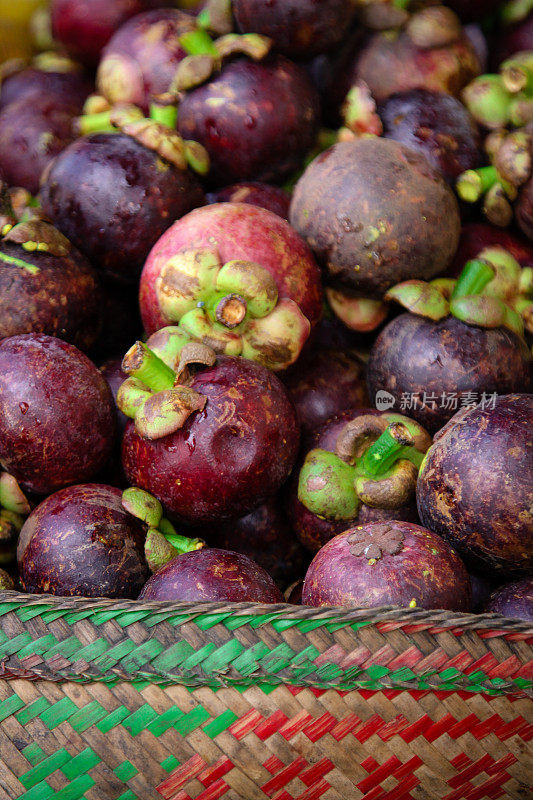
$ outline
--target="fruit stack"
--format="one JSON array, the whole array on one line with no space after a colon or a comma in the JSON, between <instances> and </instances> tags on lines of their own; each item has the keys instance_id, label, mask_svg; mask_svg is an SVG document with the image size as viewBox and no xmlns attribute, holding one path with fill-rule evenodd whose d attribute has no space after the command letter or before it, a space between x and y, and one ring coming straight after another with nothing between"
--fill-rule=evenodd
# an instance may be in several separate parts
<instances>
[{"instance_id":1,"label":"fruit stack","mask_svg":"<svg viewBox=\"0 0 533 800\"><path fill-rule=\"evenodd\" d=\"M24 55L0 66L0 800L180 800L391 800L515 798L533 796L533 671L533 4L528 0L201 0L54 0L28 26ZM8 15L0 19L0 40L8 40Z\"/></svg>"}]
</instances>

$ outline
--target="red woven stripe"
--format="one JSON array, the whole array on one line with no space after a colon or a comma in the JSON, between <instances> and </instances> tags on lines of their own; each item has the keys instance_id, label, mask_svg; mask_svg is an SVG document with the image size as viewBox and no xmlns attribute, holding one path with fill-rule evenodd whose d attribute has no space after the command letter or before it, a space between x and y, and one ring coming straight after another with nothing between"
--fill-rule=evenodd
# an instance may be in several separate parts
<instances>
[{"instance_id":1,"label":"red woven stripe","mask_svg":"<svg viewBox=\"0 0 533 800\"><path fill-rule=\"evenodd\" d=\"M430 670L435 670L439 671L443 670L448 662L449 658L446 652L441 649L439 649L429 654L413 667L411 668L418 674L422 674Z\"/></svg>"},{"instance_id":2,"label":"red woven stripe","mask_svg":"<svg viewBox=\"0 0 533 800\"><path fill-rule=\"evenodd\" d=\"M375 714L362 724L360 730L354 731L354 735L362 744L384 726L383 720L377 715Z\"/></svg>"},{"instance_id":3,"label":"red woven stripe","mask_svg":"<svg viewBox=\"0 0 533 800\"><path fill-rule=\"evenodd\" d=\"M533 659L526 664L524 664L522 668L517 672L516 677L518 677L530 680L533 679Z\"/></svg>"},{"instance_id":4,"label":"red woven stripe","mask_svg":"<svg viewBox=\"0 0 533 800\"><path fill-rule=\"evenodd\" d=\"M411 742L433 726L433 721L426 715L411 725L399 734L402 739L407 743Z\"/></svg>"},{"instance_id":5,"label":"red woven stripe","mask_svg":"<svg viewBox=\"0 0 533 800\"><path fill-rule=\"evenodd\" d=\"M336 741L340 741L357 727L361 722L360 718L354 713L352 712L341 720L331 729L330 734Z\"/></svg>"},{"instance_id":6,"label":"red woven stripe","mask_svg":"<svg viewBox=\"0 0 533 800\"><path fill-rule=\"evenodd\" d=\"M466 674L470 674L478 670L480 670L488 674L496 667L499 663L492 653L487 653L482 657L471 663L469 667L464 670Z\"/></svg>"},{"instance_id":7,"label":"red woven stripe","mask_svg":"<svg viewBox=\"0 0 533 800\"><path fill-rule=\"evenodd\" d=\"M255 735L263 741L267 739L289 721L286 715L279 708L267 719L263 720L254 730Z\"/></svg>"},{"instance_id":8,"label":"red woven stripe","mask_svg":"<svg viewBox=\"0 0 533 800\"><path fill-rule=\"evenodd\" d=\"M345 656L340 665L345 670L355 666L360 666L366 662L372 653L368 648L362 646L352 651Z\"/></svg>"},{"instance_id":9,"label":"red woven stripe","mask_svg":"<svg viewBox=\"0 0 533 800\"><path fill-rule=\"evenodd\" d=\"M470 729L470 733L477 739L479 740L500 728L504 724L502 718L496 714L483 721L480 721Z\"/></svg>"},{"instance_id":10,"label":"red woven stripe","mask_svg":"<svg viewBox=\"0 0 533 800\"><path fill-rule=\"evenodd\" d=\"M531 731L533 730L533 726L528 724L522 717L518 717L515 719L508 723L495 732L495 734L502 742L514 735L520 735L527 742L531 736Z\"/></svg>"},{"instance_id":11,"label":"red woven stripe","mask_svg":"<svg viewBox=\"0 0 533 800\"><path fill-rule=\"evenodd\" d=\"M500 771L506 770L510 766L515 763L516 763L517 759L513 753L509 753L500 759L490 766L485 770L488 775L493 775Z\"/></svg>"},{"instance_id":12,"label":"red woven stripe","mask_svg":"<svg viewBox=\"0 0 533 800\"><path fill-rule=\"evenodd\" d=\"M411 775L399 785L388 791L382 795L381 800L406 800L413 797L410 793L410 791L420 784L420 780L415 775Z\"/></svg>"},{"instance_id":13,"label":"red woven stripe","mask_svg":"<svg viewBox=\"0 0 533 800\"><path fill-rule=\"evenodd\" d=\"M327 758L323 758L315 764L302 772L299 777L299 778L306 786L311 787L322 779L327 774L336 766Z\"/></svg>"},{"instance_id":14,"label":"red woven stripe","mask_svg":"<svg viewBox=\"0 0 533 800\"><path fill-rule=\"evenodd\" d=\"M275 792L282 788L299 774L304 768L308 766L308 762L302 757L300 757L291 764L286 767L268 782L261 787L265 794L271 796L275 794Z\"/></svg>"},{"instance_id":15,"label":"red woven stripe","mask_svg":"<svg viewBox=\"0 0 533 800\"><path fill-rule=\"evenodd\" d=\"M434 741L450 729L456 722L455 718L450 713L446 713L441 719L426 730L425 737L428 742L432 742Z\"/></svg>"},{"instance_id":16,"label":"red woven stripe","mask_svg":"<svg viewBox=\"0 0 533 800\"><path fill-rule=\"evenodd\" d=\"M213 784L203 792L201 794L197 795L196 800L217 800L225 795L229 791L230 787L223 780L219 780Z\"/></svg>"},{"instance_id":17,"label":"red woven stripe","mask_svg":"<svg viewBox=\"0 0 533 800\"><path fill-rule=\"evenodd\" d=\"M273 775L280 771L285 765L277 756L273 755L267 759L262 766L269 772Z\"/></svg>"},{"instance_id":18,"label":"red woven stripe","mask_svg":"<svg viewBox=\"0 0 533 800\"><path fill-rule=\"evenodd\" d=\"M458 670L461 672L465 671L473 662L473 659L467 650L463 650L447 662L446 668L453 668Z\"/></svg>"},{"instance_id":19,"label":"red woven stripe","mask_svg":"<svg viewBox=\"0 0 533 800\"><path fill-rule=\"evenodd\" d=\"M418 648L414 646L412 646L391 660L388 665L389 669L394 670L406 667L414 668L420 661L422 657L422 654Z\"/></svg>"},{"instance_id":20,"label":"red woven stripe","mask_svg":"<svg viewBox=\"0 0 533 800\"><path fill-rule=\"evenodd\" d=\"M317 741L328 732L334 728L337 723L337 719L327 712L320 717L305 727L303 733L313 742Z\"/></svg>"},{"instance_id":21,"label":"red woven stripe","mask_svg":"<svg viewBox=\"0 0 533 800\"><path fill-rule=\"evenodd\" d=\"M174 800L174 796L178 790L195 777L208 765L197 753L182 765L176 768L167 779L156 788L159 793L167 800Z\"/></svg>"},{"instance_id":22,"label":"red woven stripe","mask_svg":"<svg viewBox=\"0 0 533 800\"><path fill-rule=\"evenodd\" d=\"M425 763L417 756L413 756L410 760L406 762L399 767L392 773L393 777L400 781L405 777L412 773L421 766Z\"/></svg>"},{"instance_id":23,"label":"red woven stripe","mask_svg":"<svg viewBox=\"0 0 533 800\"><path fill-rule=\"evenodd\" d=\"M447 781L448 785L452 788L457 788L482 772L486 772L486 767L488 767L495 763L489 754L484 754L481 758L474 762L460 773Z\"/></svg>"},{"instance_id":24,"label":"red woven stripe","mask_svg":"<svg viewBox=\"0 0 533 800\"><path fill-rule=\"evenodd\" d=\"M324 780L321 780L317 785L312 786L306 790L301 794L297 796L296 800L318 800L327 792L331 785Z\"/></svg>"},{"instance_id":25,"label":"red woven stripe","mask_svg":"<svg viewBox=\"0 0 533 800\"><path fill-rule=\"evenodd\" d=\"M383 741L387 741L391 738L397 735L409 725L409 721L403 716L400 716L384 724L382 728L377 733L379 737Z\"/></svg>"},{"instance_id":26,"label":"red woven stripe","mask_svg":"<svg viewBox=\"0 0 533 800\"><path fill-rule=\"evenodd\" d=\"M385 779L391 775L401 764L400 760L395 756L393 756L367 777L357 784L357 786L361 792L365 792L377 786Z\"/></svg>"},{"instance_id":27,"label":"red woven stripe","mask_svg":"<svg viewBox=\"0 0 533 800\"><path fill-rule=\"evenodd\" d=\"M197 776L200 783L207 787L208 786L222 777L233 769L234 765L230 759L226 757L222 757L214 764L203 771Z\"/></svg>"},{"instance_id":28,"label":"red woven stripe","mask_svg":"<svg viewBox=\"0 0 533 800\"><path fill-rule=\"evenodd\" d=\"M473 712L464 719L459 721L449 729L448 734L450 737L454 739L458 738L468 731L479 721Z\"/></svg>"},{"instance_id":29,"label":"red woven stripe","mask_svg":"<svg viewBox=\"0 0 533 800\"><path fill-rule=\"evenodd\" d=\"M255 709L252 709L229 726L228 731L230 733L238 740L240 740L254 729L263 719L262 715Z\"/></svg>"},{"instance_id":30,"label":"red woven stripe","mask_svg":"<svg viewBox=\"0 0 533 800\"><path fill-rule=\"evenodd\" d=\"M485 670L490 678L504 678L514 676L520 668L520 661L514 654L504 661L495 665L491 670Z\"/></svg>"},{"instance_id":31,"label":"red woven stripe","mask_svg":"<svg viewBox=\"0 0 533 800\"><path fill-rule=\"evenodd\" d=\"M294 736L313 720L313 716L304 710L302 710L279 729L279 732L285 739L289 740Z\"/></svg>"},{"instance_id":32,"label":"red woven stripe","mask_svg":"<svg viewBox=\"0 0 533 800\"><path fill-rule=\"evenodd\" d=\"M457 770L460 770L472 763L471 759L464 753L462 753L450 760L450 764Z\"/></svg>"},{"instance_id":33,"label":"red woven stripe","mask_svg":"<svg viewBox=\"0 0 533 800\"><path fill-rule=\"evenodd\" d=\"M368 757L368 758L364 760L360 765L369 773L375 770L379 767L379 763L372 757Z\"/></svg>"},{"instance_id":34,"label":"red woven stripe","mask_svg":"<svg viewBox=\"0 0 533 800\"><path fill-rule=\"evenodd\" d=\"M386 666L395 657L395 652L390 645L387 644L371 655L363 664L363 669L367 669L368 667L376 665L381 666Z\"/></svg>"}]
</instances>

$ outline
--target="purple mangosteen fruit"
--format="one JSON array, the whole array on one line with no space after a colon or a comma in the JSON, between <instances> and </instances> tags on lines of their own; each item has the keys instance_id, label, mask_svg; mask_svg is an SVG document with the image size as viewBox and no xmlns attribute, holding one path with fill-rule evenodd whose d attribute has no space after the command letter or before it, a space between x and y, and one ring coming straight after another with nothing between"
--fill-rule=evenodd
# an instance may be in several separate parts
<instances>
[{"instance_id":1,"label":"purple mangosteen fruit","mask_svg":"<svg viewBox=\"0 0 533 800\"><path fill-rule=\"evenodd\" d=\"M480 613L484 605L497 585L487 574L482 575L478 573L469 572L472 590L472 611Z\"/></svg>"},{"instance_id":2,"label":"purple mangosteen fruit","mask_svg":"<svg viewBox=\"0 0 533 800\"><path fill-rule=\"evenodd\" d=\"M415 494L417 473L424 454L431 444L431 437L417 424L403 415L358 409L346 411L331 419L316 432L289 483L287 495L287 510L294 529L303 546L315 553L328 541L351 525L395 519L417 522Z\"/></svg>"},{"instance_id":3,"label":"purple mangosteen fruit","mask_svg":"<svg viewBox=\"0 0 533 800\"><path fill-rule=\"evenodd\" d=\"M142 590L138 598L144 602L159 601L186 602L229 602L284 603L283 595L272 579L264 569L243 554L220 549L213 548L194 551L176 557L150 578Z\"/></svg>"},{"instance_id":4,"label":"purple mangosteen fruit","mask_svg":"<svg viewBox=\"0 0 533 800\"><path fill-rule=\"evenodd\" d=\"M140 307L145 330L150 334L166 326L177 325L189 336L210 346L220 353L254 359L274 370L284 369L295 362L322 312L322 293L319 269L308 247L286 221L269 211L242 203L221 203L197 209L176 222L153 247L142 273L140 287Z\"/></svg>"},{"instance_id":5,"label":"purple mangosteen fruit","mask_svg":"<svg viewBox=\"0 0 533 800\"><path fill-rule=\"evenodd\" d=\"M56 101L75 108L80 112L87 97L92 89L91 83L83 73L78 65L60 56L47 53L35 59L31 65L12 70L9 74L2 78L0 90L0 109L14 102L30 98L37 100L45 96Z\"/></svg>"},{"instance_id":6,"label":"purple mangosteen fruit","mask_svg":"<svg viewBox=\"0 0 533 800\"><path fill-rule=\"evenodd\" d=\"M235 203L244 203L263 208L268 210L288 221L291 197L285 190L280 187L258 182L242 182L228 186L206 195L208 203L230 202Z\"/></svg>"},{"instance_id":7,"label":"purple mangosteen fruit","mask_svg":"<svg viewBox=\"0 0 533 800\"><path fill-rule=\"evenodd\" d=\"M130 483L154 495L164 506L169 515L181 522L198 525L243 516L256 508L279 489L288 477L296 459L299 442L299 428L295 410L283 386L276 376L264 367L247 359L215 355L214 351L202 344L187 341L178 328L159 332L148 340L148 347L137 342L123 359L123 369L130 377L119 391L118 402L122 412L136 420L128 423L122 442L123 467Z\"/></svg>"},{"instance_id":8,"label":"purple mangosteen fruit","mask_svg":"<svg viewBox=\"0 0 533 800\"><path fill-rule=\"evenodd\" d=\"M108 384L91 361L75 346L48 335L31 333L7 338L0 341L0 465L20 482L26 490L40 494L48 494L68 485L88 480L104 466L113 448L116 424L113 400Z\"/></svg>"},{"instance_id":9,"label":"purple mangosteen fruit","mask_svg":"<svg viewBox=\"0 0 533 800\"><path fill-rule=\"evenodd\" d=\"M427 527L447 540L460 554L471 569L486 572L497 580L526 575L531 572L533 561L532 473L533 469L533 446L531 435L533 416L533 397L530 393L498 396L491 408L479 406L458 412L438 434L421 467L417 487L417 503L421 521Z\"/></svg>"},{"instance_id":10,"label":"purple mangosteen fruit","mask_svg":"<svg viewBox=\"0 0 533 800\"><path fill-rule=\"evenodd\" d=\"M318 95L303 68L280 55L272 55L260 61L242 57L225 64L221 71L204 84L187 92L179 106L178 129L184 139L191 139L202 144L209 154L211 165L209 180L218 186L244 181L276 182L297 169L314 143L318 132L319 112Z\"/></svg>"},{"instance_id":11,"label":"purple mangosteen fruit","mask_svg":"<svg viewBox=\"0 0 533 800\"><path fill-rule=\"evenodd\" d=\"M17 557L22 587L27 592L69 596L135 598L150 575L144 555L145 526L123 508L120 489L100 484L85 484L65 488L49 496L34 509L24 524L20 534Z\"/></svg>"},{"instance_id":12,"label":"purple mangosteen fruit","mask_svg":"<svg viewBox=\"0 0 533 800\"><path fill-rule=\"evenodd\" d=\"M491 404L497 395L520 391L529 391L532 384L532 357L523 335L523 322L518 312L512 308L503 292L507 285L519 278L520 267L503 249L482 250L479 260L469 261L457 281L444 280L431 283L408 281L390 290L385 297L400 302L409 311L393 319L379 335L371 351L367 375L370 399L376 403L384 391L397 409L405 411L434 434L462 407L479 403Z\"/></svg>"},{"instance_id":13,"label":"purple mangosteen fruit","mask_svg":"<svg viewBox=\"0 0 533 800\"><path fill-rule=\"evenodd\" d=\"M508 618L520 619L533 622L533 578L529 577L522 580L516 581L502 586L491 595L481 610L486 613L496 613Z\"/></svg>"},{"instance_id":14,"label":"purple mangosteen fruit","mask_svg":"<svg viewBox=\"0 0 533 800\"><path fill-rule=\"evenodd\" d=\"M463 563L451 547L440 537L419 525L393 520L354 526L332 539L315 556L306 574L302 596L302 604L314 606L372 607L392 605L408 608L445 609L468 612L471 605L471 589L469 576Z\"/></svg>"}]
</instances>

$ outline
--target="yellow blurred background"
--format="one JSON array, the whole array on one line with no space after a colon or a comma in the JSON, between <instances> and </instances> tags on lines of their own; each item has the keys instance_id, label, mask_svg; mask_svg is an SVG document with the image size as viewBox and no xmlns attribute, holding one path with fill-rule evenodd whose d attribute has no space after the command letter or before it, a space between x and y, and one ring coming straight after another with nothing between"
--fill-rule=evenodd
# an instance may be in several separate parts
<instances>
[{"instance_id":1,"label":"yellow blurred background","mask_svg":"<svg viewBox=\"0 0 533 800\"><path fill-rule=\"evenodd\" d=\"M0 62L13 58L30 56L33 51L32 39L30 35L29 26L30 21L36 11L47 6L47 0L0 0Z\"/></svg>"}]
</instances>

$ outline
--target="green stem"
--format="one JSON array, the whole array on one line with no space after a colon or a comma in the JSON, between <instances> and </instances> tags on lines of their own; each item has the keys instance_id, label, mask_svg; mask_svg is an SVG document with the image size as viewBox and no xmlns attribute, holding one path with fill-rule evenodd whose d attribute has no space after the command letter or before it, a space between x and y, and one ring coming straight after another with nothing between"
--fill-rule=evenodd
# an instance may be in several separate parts
<instances>
[{"instance_id":1,"label":"green stem","mask_svg":"<svg viewBox=\"0 0 533 800\"><path fill-rule=\"evenodd\" d=\"M494 166L488 166L473 170L468 170L461 174L457 181L456 188L460 198L467 202L472 203L480 199L499 179L498 172Z\"/></svg>"},{"instance_id":2,"label":"green stem","mask_svg":"<svg viewBox=\"0 0 533 800\"><path fill-rule=\"evenodd\" d=\"M122 368L125 373L140 380L154 392L163 391L173 388L176 377L176 373L161 359L142 342L137 341L133 347L128 351L124 357L122 364Z\"/></svg>"},{"instance_id":3,"label":"green stem","mask_svg":"<svg viewBox=\"0 0 533 800\"><path fill-rule=\"evenodd\" d=\"M83 115L77 118L76 122L78 131L82 135L86 135L94 133L109 132L113 132L117 129L111 124L111 111L104 111L97 113Z\"/></svg>"},{"instance_id":4,"label":"green stem","mask_svg":"<svg viewBox=\"0 0 533 800\"><path fill-rule=\"evenodd\" d=\"M191 538L175 533L164 533L161 531L169 543L181 554L205 548L205 543L203 540L196 538Z\"/></svg>"},{"instance_id":5,"label":"green stem","mask_svg":"<svg viewBox=\"0 0 533 800\"><path fill-rule=\"evenodd\" d=\"M452 295L452 300L458 297L475 295L480 294L488 283L494 278L494 271L487 262L478 259L474 259L467 262L459 276Z\"/></svg>"},{"instance_id":6,"label":"green stem","mask_svg":"<svg viewBox=\"0 0 533 800\"><path fill-rule=\"evenodd\" d=\"M377 477L387 472L409 447L413 447L414 441L411 435L403 423L392 423L381 435L367 450L358 465L362 472L371 477Z\"/></svg>"},{"instance_id":7,"label":"green stem","mask_svg":"<svg viewBox=\"0 0 533 800\"><path fill-rule=\"evenodd\" d=\"M217 59L219 54L209 34L204 29L198 29L184 34L179 39L179 43L188 55L209 55Z\"/></svg>"},{"instance_id":8,"label":"green stem","mask_svg":"<svg viewBox=\"0 0 533 800\"><path fill-rule=\"evenodd\" d=\"M172 104L162 104L155 102L153 102L150 107L150 118L155 121L163 124L174 130L176 127L178 115L178 107Z\"/></svg>"}]
</instances>

